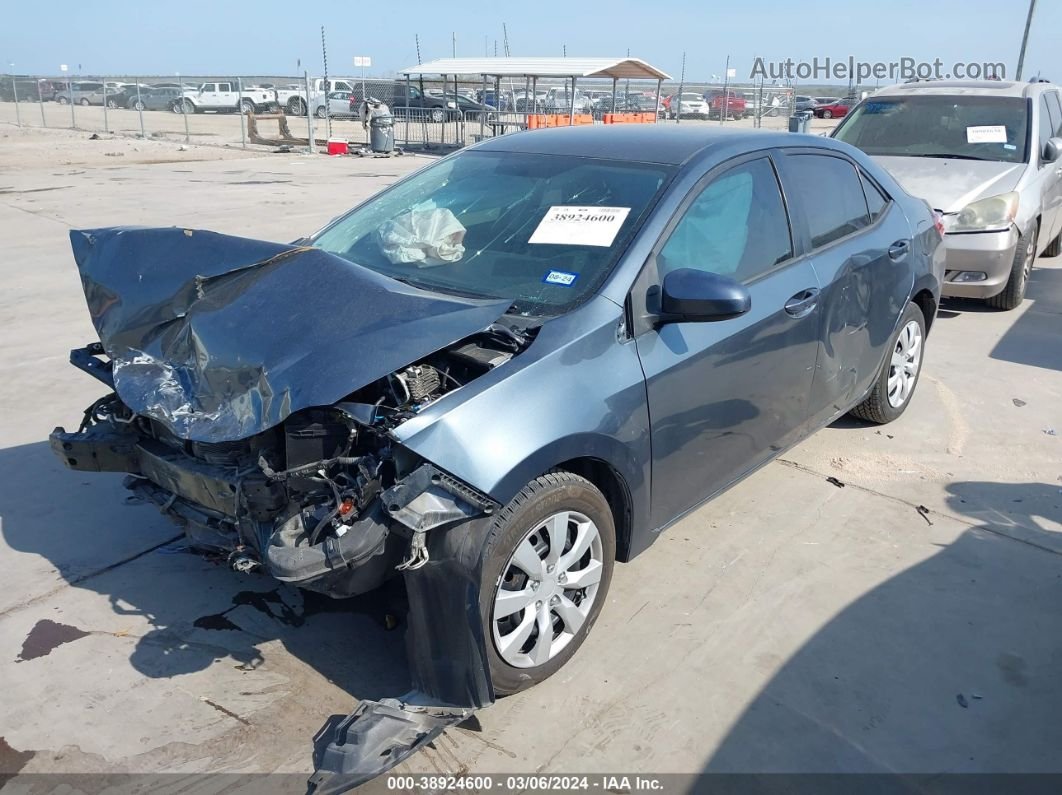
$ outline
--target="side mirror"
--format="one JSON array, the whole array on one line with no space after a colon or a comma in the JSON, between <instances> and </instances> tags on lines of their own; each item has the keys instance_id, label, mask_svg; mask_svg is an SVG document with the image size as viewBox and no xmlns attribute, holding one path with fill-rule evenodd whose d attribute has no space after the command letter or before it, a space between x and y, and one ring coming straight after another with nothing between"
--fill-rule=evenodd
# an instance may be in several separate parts
<instances>
[{"instance_id":1,"label":"side mirror","mask_svg":"<svg viewBox=\"0 0 1062 795\"><path fill-rule=\"evenodd\" d=\"M1042 160L1046 163L1052 163L1058 160L1062 153L1062 138L1056 137L1050 137L1043 146Z\"/></svg>"},{"instance_id":2,"label":"side mirror","mask_svg":"<svg viewBox=\"0 0 1062 795\"><path fill-rule=\"evenodd\" d=\"M661 292L661 322L694 322L724 320L742 315L751 309L751 297L746 287L732 278L704 271L686 268L672 271L666 274L663 280Z\"/></svg>"}]
</instances>

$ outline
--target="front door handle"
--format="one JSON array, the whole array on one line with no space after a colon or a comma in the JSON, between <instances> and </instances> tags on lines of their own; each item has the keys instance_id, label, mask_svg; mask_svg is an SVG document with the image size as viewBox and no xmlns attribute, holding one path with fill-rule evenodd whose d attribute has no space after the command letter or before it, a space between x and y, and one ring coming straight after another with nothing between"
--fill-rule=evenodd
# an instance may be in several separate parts
<instances>
[{"instance_id":1,"label":"front door handle","mask_svg":"<svg viewBox=\"0 0 1062 795\"><path fill-rule=\"evenodd\" d=\"M909 250L910 245L910 241L906 240L900 240L891 245L888 250L889 257L894 260L899 260L906 256Z\"/></svg>"},{"instance_id":2,"label":"front door handle","mask_svg":"<svg viewBox=\"0 0 1062 795\"><path fill-rule=\"evenodd\" d=\"M784 308L787 313L792 316L798 318L808 315L816 307L820 290L817 288L808 288L793 296L785 303Z\"/></svg>"}]
</instances>

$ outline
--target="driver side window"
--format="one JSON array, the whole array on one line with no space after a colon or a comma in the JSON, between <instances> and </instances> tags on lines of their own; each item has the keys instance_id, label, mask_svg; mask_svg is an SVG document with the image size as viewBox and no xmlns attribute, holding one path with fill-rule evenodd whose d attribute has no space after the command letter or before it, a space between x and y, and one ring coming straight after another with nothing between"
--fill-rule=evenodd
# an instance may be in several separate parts
<instances>
[{"instance_id":1,"label":"driver side window","mask_svg":"<svg viewBox=\"0 0 1062 795\"><path fill-rule=\"evenodd\" d=\"M759 158L734 167L712 180L690 204L661 250L657 260L661 278L670 271L685 268L702 270L748 282L793 256L789 224L776 175L768 158Z\"/></svg>"}]
</instances>

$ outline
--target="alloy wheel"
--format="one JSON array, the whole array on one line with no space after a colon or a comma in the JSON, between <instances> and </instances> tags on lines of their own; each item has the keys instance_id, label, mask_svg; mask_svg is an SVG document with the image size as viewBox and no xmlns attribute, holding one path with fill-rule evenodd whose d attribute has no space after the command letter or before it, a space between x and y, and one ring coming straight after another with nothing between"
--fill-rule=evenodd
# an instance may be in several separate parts
<instances>
[{"instance_id":1,"label":"alloy wheel","mask_svg":"<svg viewBox=\"0 0 1062 795\"><path fill-rule=\"evenodd\" d=\"M887 385L888 401L893 408L899 408L905 404L913 390L917 379L921 362L923 335L920 325L912 320L905 325L898 336L891 360Z\"/></svg>"},{"instance_id":2,"label":"alloy wheel","mask_svg":"<svg viewBox=\"0 0 1062 795\"><path fill-rule=\"evenodd\" d=\"M492 636L499 656L508 664L518 668L531 668L543 665L560 653L581 630L595 602L603 570L603 547L599 529L589 517L576 511L560 511L538 522L521 540L503 570L491 611Z\"/></svg>"}]
</instances>

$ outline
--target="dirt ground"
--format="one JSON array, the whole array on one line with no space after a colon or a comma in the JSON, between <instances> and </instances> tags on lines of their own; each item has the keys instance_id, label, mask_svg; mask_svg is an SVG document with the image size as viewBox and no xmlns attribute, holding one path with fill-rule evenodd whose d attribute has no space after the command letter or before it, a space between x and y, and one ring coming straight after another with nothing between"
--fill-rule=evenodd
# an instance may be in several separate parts
<instances>
[{"instance_id":1,"label":"dirt ground","mask_svg":"<svg viewBox=\"0 0 1062 795\"><path fill-rule=\"evenodd\" d=\"M607 603L591 637L563 672L530 691L504 699L404 763L397 772L677 772L1062 772L1062 679L1062 281L1062 262L1039 259L1023 307L1003 314L970 302L947 302L930 332L923 380L903 420L881 429L845 419L824 430L668 530L643 556L617 568ZM68 350L94 339L68 241L69 230L121 224L191 227L277 240L294 240L429 160L420 156L377 160L253 152L214 145L180 150L178 140L87 140L88 133L19 131L0 122L0 228L3 234L0 369L0 561L7 587L0 591L0 773L169 773L180 791L186 776L212 772L293 774L283 788L296 792L311 766L311 737L329 715L349 712L360 699L401 695L408 687L401 625L391 630L388 592L343 602L320 601L259 576L239 574L184 550L177 529L150 507L127 502L120 477L67 471L48 450L47 435L55 425L74 426L101 386L67 363Z\"/></svg>"}]
</instances>

